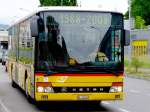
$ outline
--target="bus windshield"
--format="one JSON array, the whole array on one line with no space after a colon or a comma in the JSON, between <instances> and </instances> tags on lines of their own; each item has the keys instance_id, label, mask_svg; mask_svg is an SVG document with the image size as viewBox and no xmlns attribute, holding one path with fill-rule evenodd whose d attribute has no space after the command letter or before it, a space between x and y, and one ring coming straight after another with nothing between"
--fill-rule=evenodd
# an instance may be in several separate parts
<instances>
[{"instance_id":1,"label":"bus windshield","mask_svg":"<svg viewBox=\"0 0 150 112\"><path fill-rule=\"evenodd\" d=\"M65 70L70 71L80 71L89 70L93 71L100 70L104 68L111 69L121 68L121 66L123 70L122 64L123 58L122 32L123 28L123 19L121 14L97 12L62 12L64 11L58 12L43 12L39 14L38 25L39 34L38 41L37 65L37 69L45 71L50 70L58 72L61 72Z\"/></svg>"}]
</instances>

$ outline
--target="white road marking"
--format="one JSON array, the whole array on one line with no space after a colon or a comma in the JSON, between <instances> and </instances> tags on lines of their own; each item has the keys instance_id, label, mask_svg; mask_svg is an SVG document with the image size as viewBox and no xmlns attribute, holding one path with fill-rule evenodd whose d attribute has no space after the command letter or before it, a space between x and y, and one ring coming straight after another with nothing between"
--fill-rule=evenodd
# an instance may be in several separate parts
<instances>
[{"instance_id":1,"label":"white road marking","mask_svg":"<svg viewBox=\"0 0 150 112\"><path fill-rule=\"evenodd\" d=\"M135 90L131 90L128 92L135 93L140 93L140 91Z\"/></svg>"},{"instance_id":2,"label":"white road marking","mask_svg":"<svg viewBox=\"0 0 150 112\"><path fill-rule=\"evenodd\" d=\"M118 109L122 112L130 112L127 110L122 108Z\"/></svg>"},{"instance_id":3,"label":"white road marking","mask_svg":"<svg viewBox=\"0 0 150 112\"><path fill-rule=\"evenodd\" d=\"M5 112L10 112L8 108L4 105L4 104L0 99L0 104L2 108L4 111Z\"/></svg>"},{"instance_id":4,"label":"white road marking","mask_svg":"<svg viewBox=\"0 0 150 112\"><path fill-rule=\"evenodd\" d=\"M109 102L105 101L104 101L102 103L107 105L111 104Z\"/></svg>"}]
</instances>

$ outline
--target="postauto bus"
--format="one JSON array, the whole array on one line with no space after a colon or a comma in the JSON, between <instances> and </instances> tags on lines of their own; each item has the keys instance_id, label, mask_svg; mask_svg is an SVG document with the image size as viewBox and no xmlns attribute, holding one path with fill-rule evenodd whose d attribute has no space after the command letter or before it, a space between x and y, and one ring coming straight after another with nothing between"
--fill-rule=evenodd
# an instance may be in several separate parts
<instances>
[{"instance_id":1,"label":"postauto bus","mask_svg":"<svg viewBox=\"0 0 150 112\"><path fill-rule=\"evenodd\" d=\"M9 28L9 40L10 46L8 57L9 55L7 66L11 79L13 88L14 87L18 86L24 90L29 101L35 100L36 101L91 101L114 100L122 100L124 92L123 93L124 65L124 45L128 44L125 34L123 23L123 15L119 13L115 12L105 12L103 11L69 7L46 7L40 9L34 13L14 24Z\"/></svg>"}]
</instances>

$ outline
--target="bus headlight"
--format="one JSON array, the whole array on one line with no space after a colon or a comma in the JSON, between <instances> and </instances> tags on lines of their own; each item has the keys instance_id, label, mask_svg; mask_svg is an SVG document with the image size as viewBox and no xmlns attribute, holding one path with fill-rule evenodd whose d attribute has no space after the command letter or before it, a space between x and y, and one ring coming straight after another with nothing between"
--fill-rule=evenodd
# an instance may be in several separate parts
<instances>
[{"instance_id":1,"label":"bus headlight","mask_svg":"<svg viewBox=\"0 0 150 112\"><path fill-rule=\"evenodd\" d=\"M52 87L44 87L38 86L37 88L37 92L50 93L54 93L54 91Z\"/></svg>"},{"instance_id":2,"label":"bus headlight","mask_svg":"<svg viewBox=\"0 0 150 112\"><path fill-rule=\"evenodd\" d=\"M45 90L43 90L47 93L54 93L54 91L52 87L45 87Z\"/></svg>"},{"instance_id":3,"label":"bus headlight","mask_svg":"<svg viewBox=\"0 0 150 112\"><path fill-rule=\"evenodd\" d=\"M38 88L37 86L37 92L44 92L44 87L39 86Z\"/></svg>"},{"instance_id":4,"label":"bus headlight","mask_svg":"<svg viewBox=\"0 0 150 112\"><path fill-rule=\"evenodd\" d=\"M110 92L113 92L111 93L116 92L122 92L123 91L123 87L121 86L113 86L110 88Z\"/></svg>"}]
</instances>

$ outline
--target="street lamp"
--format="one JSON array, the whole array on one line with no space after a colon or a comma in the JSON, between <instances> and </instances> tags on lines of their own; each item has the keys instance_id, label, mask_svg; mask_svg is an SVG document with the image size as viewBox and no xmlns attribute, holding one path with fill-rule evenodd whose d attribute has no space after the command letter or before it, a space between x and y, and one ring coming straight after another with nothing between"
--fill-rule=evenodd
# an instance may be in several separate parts
<instances>
[{"instance_id":1,"label":"street lamp","mask_svg":"<svg viewBox=\"0 0 150 112\"><path fill-rule=\"evenodd\" d=\"M131 34L132 26L131 13L131 0L128 0L129 8L129 27L130 35L130 39L129 52L129 61L131 61Z\"/></svg>"},{"instance_id":2,"label":"street lamp","mask_svg":"<svg viewBox=\"0 0 150 112\"><path fill-rule=\"evenodd\" d=\"M63 0L61 0L61 6L63 6Z\"/></svg>"},{"instance_id":3,"label":"street lamp","mask_svg":"<svg viewBox=\"0 0 150 112\"><path fill-rule=\"evenodd\" d=\"M130 26L130 31L131 29L131 0L128 1L129 7L129 21L130 23L129 22Z\"/></svg>"}]
</instances>

